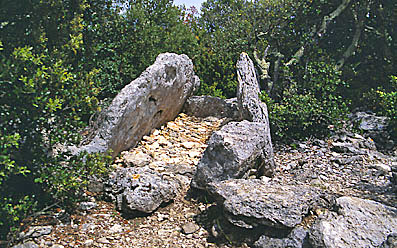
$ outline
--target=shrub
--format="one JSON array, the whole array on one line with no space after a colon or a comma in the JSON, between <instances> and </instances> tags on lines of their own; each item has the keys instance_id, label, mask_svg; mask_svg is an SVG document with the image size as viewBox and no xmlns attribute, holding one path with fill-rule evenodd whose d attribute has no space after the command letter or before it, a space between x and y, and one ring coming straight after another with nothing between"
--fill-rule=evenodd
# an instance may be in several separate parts
<instances>
[{"instance_id":1,"label":"shrub","mask_svg":"<svg viewBox=\"0 0 397 248\"><path fill-rule=\"evenodd\" d=\"M290 73L288 77L293 83L292 83L282 91L282 98L278 101L273 100L268 97L266 93L262 92L262 100L266 102L268 106L271 126L271 130L275 139L289 140L292 139L300 139L312 136L322 137L329 133L328 125L340 125L342 120L346 118L349 102L343 100L339 93L340 88L346 86L340 79L340 73L334 69L331 65L321 62L313 62L308 64L306 68L298 68L297 72L305 71L304 76L297 73Z\"/></svg>"},{"instance_id":2,"label":"shrub","mask_svg":"<svg viewBox=\"0 0 397 248\"><path fill-rule=\"evenodd\" d=\"M367 104L367 108L368 108L381 115L386 116L390 118L390 123L389 127L392 129L390 131L394 138L397 138L397 76L390 76L390 83L385 85L384 87L378 87L377 89L373 89L367 93L363 94L363 98L365 99Z\"/></svg>"}]
</instances>

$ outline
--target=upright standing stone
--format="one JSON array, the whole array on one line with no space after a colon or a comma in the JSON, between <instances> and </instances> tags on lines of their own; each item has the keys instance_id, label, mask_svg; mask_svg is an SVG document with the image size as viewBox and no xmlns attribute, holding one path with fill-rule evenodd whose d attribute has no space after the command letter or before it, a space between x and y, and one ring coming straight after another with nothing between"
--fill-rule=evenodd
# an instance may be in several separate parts
<instances>
[{"instance_id":1,"label":"upright standing stone","mask_svg":"<svg viewBox=\"0 0 397 248\"><path fill-rule=\"evenodd\" d=\"M252 61L246 53L242 53L237 63L237 74L238 78L237 97L238 105L241 117L249 121L256 122L269 123L268 118L268 113L266 104L262 102L259 98L260 88L256 76L255 69L254 65Z\"/></svg>"},{"instance_id":2,"label":"upright standing stone","mask_svg":"<svg viewBox=\"0 0 397 248\"><path fill-rule=\"evenodd\" d=\"M255 69L254 65L248 54L243 52L240 56L240 58L236 65L238 78L237 97L238 106L241 118L249 121L256 122L260 122L265 124L266 128L264 132L267 140L266 142L268 145L264 147L265 153L269 156L266 160L270 163L265 167L271 168L275 168L274 159L274 154L271 140L271 136L269 123L268 112L266 104L260 100L259 96L260 90L258 81L256 76Z\"/></svg>"},{"instance_id":3,"label":"upright standing stone","mask_svg":"<svg viewBox=\"0 0 397 248\"><path fill-rule=\"evenodd\" d=\"M194 74L192 61L185 55L180 55L169 53L165 53L158 56L154 64L146 69L140 76L120 91L104 114L102 123L93 140L87 145L79 149L89 152L104 152L111 149L114 157L120 152L136 145L143 136L170 120L174 119L180 112L186 100L198 87L200 82L198 77Z\"/></svg>"}]
</instances>

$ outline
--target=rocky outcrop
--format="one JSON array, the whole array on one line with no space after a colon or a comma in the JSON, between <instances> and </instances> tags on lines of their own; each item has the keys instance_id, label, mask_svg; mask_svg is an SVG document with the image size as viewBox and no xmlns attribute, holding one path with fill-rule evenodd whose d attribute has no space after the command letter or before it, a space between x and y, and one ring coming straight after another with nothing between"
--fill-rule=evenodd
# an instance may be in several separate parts
<instances>
[{"instance_id":1,"label":"rocky outcrop","mask_svg":"<svg viewBox=\"0 0 397 248\"><path fill-rule=\"evenodd\" d=\"M378 148L382 150L384 149L388 150L392 148L397 145L395 140L391 136L389 124L390 118L382 116L376 116L375 114L363 112L357 112L350 115L350 119L353 123L356 128L362 131L364 136L372 138L375 142Z\"/></svg>"},{"instance_id":2,"label":"rocky outcrop","mask_svg":"<svg viewBox=\"0 0 397 248\"><path fill-rule=\"evenodd\" d=\"M211 182L231 179L236 178L249 178L251 171L256 175L264 175L271 176L273 173L273 166L271 145L266 133L267 128L265 124L255 122L244 121L240 122L231 122L224 126L218 131L214 132L209 140L207 148L197 167L197 172L192 182L192 187L205 189L207 184Z\"/></svg>"},{"instance_id":3,"label":"rocky outcrop","mask_svg":"<svg viewBox=\"0 0 397 248\"><path fill-rule=\"evenodd\" d=\"M142 137L166 122L175 118L180 112L186 100L195 90L199 85L199 78L194 74L192 61L185 55L178 55L170 53L165 53L158 56L154 64L148 68L136 79L120 91L101 118L103 121L100 127L92 141L80 149L89 152L104 152L110 149L113 151L113 157L121 151L135 146Z\"/></svg>"},{"instance_id":4,"label":"rocky outcrop","mask_svg":"<svg viewBox=\"0 0 397 248\"><path fill-rule=\"evenodd\" d=\"M211 116L219 118L229 118L233 120L239 120L239 115L237 103L237 98L225 99L227 100L216 97L210 96L193 96L188 98L184 106L183 110L187 115L205 118Z\"/></svg>"},{"instance_id":5,"label":"rocky outcrop","mask_svg":"<svg viewBox=\"0 0 397 248\"><path fill-rule=\"evenodd\" d=\"M369 200L352 197L341 197L337 199L336 208L338 212L329 212L316 220L310 231L310 242L315 247L378 247L383 244L390 234L397 232L397 209Z\"/></svg>"},{"instance_id":6,"label":"rocky outcrop","mask_svg":"<svg viewBox=\"0 0 397 248\"><path fill-rule=\"evenodd\" d=\"M178 184L175 180L168 179L162 175L148 168L142 167L138 168L134 167L132 168L121 168L111 173L110 178L105 184L105 197L113 201L116 205L117 210L121 211L128 214L150 213L157 209L162 203L166 203L172 200L176 196L178 188Z\"/></svg>"},{"instance_id":7,"label":"rocky outcrop","mask_svg":"<svg viewBox=\"0 0 397 248\"><path fill-rule=\"evenodd\" d=\"M328 199L317 190L313 188L305 186L295 186L281 185L274 182L264 182L258 179L243 180L239 179L233 179L225 181L211 183L209 186L209 191L215 198L217 203L221 205L229 222L236 226L246 228L253 228L260 225L264 226L290 230L300 224L305 216L308 215L310 209L327 206L332 202L332 198Z\"/></svg>"}]
</instances>

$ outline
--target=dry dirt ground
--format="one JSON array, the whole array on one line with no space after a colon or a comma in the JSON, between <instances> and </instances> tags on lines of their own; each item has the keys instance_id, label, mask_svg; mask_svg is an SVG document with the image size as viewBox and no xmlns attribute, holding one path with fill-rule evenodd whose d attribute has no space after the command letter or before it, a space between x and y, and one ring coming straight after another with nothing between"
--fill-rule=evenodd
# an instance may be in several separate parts
<instances>
[{"instance_id":1,"label":"dry dirt ground","mask_svg":"<svg viewBox=\"0 0 397 248\"><path fill-rule=\"evenodd\" d=\"M189 190L190 179L200 158L206 147L206 142L213 131L219 128L223 120L212 118L202 119L181 114L175 119L154 132L149 136L145 136L139 145L130 151L122 153L120 157L116 159L114 167L135 166L148 166L157 171L171 175L180 181L181 189L176 199L167 205L161 207L151 215L134 217L124 216L114 209L114 205L88 193L90 200L98 205L90 210L79 210L69 217L67 222L63 223L58 219L43 216L36 221L36 225L52 225L52 233L31 240L41 247L176 247L248 247L247 244L232 245L226 238L217 243L213 236L218 234L210 227L219 220L218 213L211 210L214 204L201 195L191 197ZM317 187L337 195L352 195L365 198L370 198L391 205L397 205L396 195L390 185L390 176L387 171L382 172L377 166L381 164L391 166L393 162L391 158L378 153L355 156L353 160L347 163L342 163L337 159L349 158L349 156L332 152L327 142L319 144L314 141L310 141L299 144L293 148L286 146L275 146L275 158L279 168L276 177L271 180L281 181L287 184L306 184ZM55 211L61 212L64 210L55 209ZM47 219L52 219L50 224Z\"/></svg>"}]
</instances>

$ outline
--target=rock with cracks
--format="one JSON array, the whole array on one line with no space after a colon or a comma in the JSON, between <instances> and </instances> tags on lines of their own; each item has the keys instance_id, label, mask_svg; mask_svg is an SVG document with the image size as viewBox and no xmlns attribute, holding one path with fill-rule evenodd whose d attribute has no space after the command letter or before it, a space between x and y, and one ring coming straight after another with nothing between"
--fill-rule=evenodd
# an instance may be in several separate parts
<instances>
[{"instance_id":1,"label":"rock with cracks","mask_svg":"<svg viewBox=\"0 0 397 248\"><path fill-rule=\"evenodd\" d=\"M337 213L333 212L329 212L317 220L310 230L310 242L315 247L323 247L327 248L336 247L379 247L385 242L390 234L397 232L397 209L379 203L374 201L351 197L344 196L337 199L336 209Z\"/></svg>"},{"instance_id":2,"label":"rock with cracks","mask_svg":"<svg viewBox=\"0 0 397 248\"><path fill-rule=\"evenodd\" d=\"M141 139L145 135L166 122L175 118L180 112L186 100L198 87L200 82L198 77L194 74L192 61L185 55L180 55L169 53L165 53L158 56L154 64L146 69L140 76L121 90L101 117L100 127L92 141L87 145L80 149L89 152L104 152L110 149L113 151L113 156L116 156L119 152L135 146Z\"/></svg>"},{"instance_id":3,"label":"rock with cracks","mask_svg":"<svg viewBox=\"0 0 397 248\"><path fill-rule=\"evenodd\" d=\"M210 96L193 96L188 98L185 104L184 108L184 112L189 115L199 117L204 117L213 116L219 118L229 118L233 120L239 120L239 113L237 103L237 98L225 99L227 100L216 97Z\"/></svg>"},{"instance_id":4,"label":"rock with cracks","mask_svg":"<svg viewBox=\"0 0 397 248\"><path fill-rule=\"evenodd\" d=\"M105 186L105 196L115 202L117 210L127 214L150 213L154 211L163 203L169 202L175 198L179 186L177 182L146 167L141 167L137 168L121 168L110 174L110 178Z\"/></svg>"},{"instance_id":5,"label":"rock with cracks","mask_svg":"<svg viewBox=\"0 0 397 248\"><path fill-rule=\"evenodd\" d=\"M286 248L284 247L293 248L300 248L305 247L306 243L305 240L309 231L304 228L305 227L299 226L295 228L294 228L289 235L285 238L278 239L278 238L269 237L265 235L261 236L254 244L254 248Z\"/></svg>"},{"instance_id":6,"label":"rock with cracks","mask_svg":"<svg viewBox=\"0 0 397 248\"><path fill-rule=\"evenodd\" d=\"M236 178L245 178L249 176L251 172L257 175L265 175L269 176L273 174L272 148L266 132L267 126L263 123L245 121L240 122L231 122L224 126L219 130L213 133L208 143L208 146L197 167L197 171L192 183L193 188L205 189L207 184L214 181L221 181Z\"/></svg>"},{"instance_id":7,"label":"rock with cracks","mask_svg":"<svg viewBox=\"0 0 397 248\"><path fill-rule=\"evenodd\" d=\"M259 98L260 88L256 76L255 69L254 65L252 61L246 53L242 53L236 65L237 69L238 82L237 91L237 100L241 118L249 121L266 123L267 125L269 124L267 106Z\"/></svg>"},{"instance_id":8,"label":"rock with cracks","mask_svg":"<svg viewBox=\"0 0 397 248\"><path fill-rule=\"evenodd\" d=\"M305 186L297 186L281 185L274 182L270 182L266 183L257 179L242 180L244 179L233 179L231 180L211 183L209 186L209 192L224 209L225 215L229 222L236 226L246 228L253 228L259 226L264 226L290 230L302 222L303 218L309 213L309 210L318 207L328 207L330 200L315 189Z\"/></svg>"}]
</instances>

